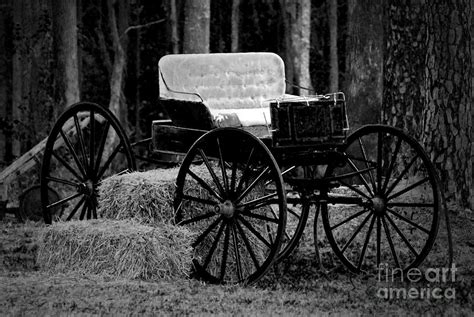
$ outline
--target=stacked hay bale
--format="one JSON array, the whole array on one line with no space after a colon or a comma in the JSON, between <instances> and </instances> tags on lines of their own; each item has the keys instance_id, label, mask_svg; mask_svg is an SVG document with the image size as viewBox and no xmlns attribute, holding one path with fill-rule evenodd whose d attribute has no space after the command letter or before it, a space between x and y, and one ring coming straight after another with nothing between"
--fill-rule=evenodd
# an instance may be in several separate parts
<instances>
[{"instance_id":1,"label":"stacked hay bale","mask_svg":"<svg viewBox=\"0 0 474 317\"><path fill-rule=\"evenodd\" d=\"M60 222L45 228L41 235L37 259L38 265L44 270L55 273L79 272L85 274L95 274L147 280L188 276L193 256L191 242L196 234L186 228L173 225L173 211L172 204L174 192L174 184L177 174L177 169L169 169L133 173L111 177L103 181L100 188L99 213L101 220Z\"/></svg>"},{"instance_id":2,"label":"stacked hay bale","mask_svg":"<svg viewBox=\"0 0 474 317\"><path fill-rule=\"evenodd\" d=\"M74 272L150 280L188 276L192 272L192 259L197 259L202 263L207 256L217 235L217 229L211 231L195 249L191 246L194 239L210 226L215 218L206 219L187 226L176 226L173 204L175 189L175 182L178 172L177 168L133 173L113 176L103 181L99 190L98 215L102 220L56 223L46 228L41 237L37 260L40 267L47 271L64 273ZM222 267L221 262L223 256L224 240L222 235L207 269L213 276L219 276ZM262 264L267 256L268 249L245 227L243 229L258 261ZM254 270L255 266L242 239L238 239L237 248L243 251L240 261L243 274L247 275ZM205 199L209 198L207 191L189 179L186 193ZM237 272L235 252L227 252L227 272L233 271ZM188 201L182 208L184 214L205 212ZM262 221L254 218L252 224L255 229L265 236L266 227ZM209 175L198 168L194 171L204 179L212 182ZM270 213L269 207L264 207L255 212ZM256 190L259 198L264 189ZM247 199L255 199L251 193Z\"/></svg>"}]
</instances>

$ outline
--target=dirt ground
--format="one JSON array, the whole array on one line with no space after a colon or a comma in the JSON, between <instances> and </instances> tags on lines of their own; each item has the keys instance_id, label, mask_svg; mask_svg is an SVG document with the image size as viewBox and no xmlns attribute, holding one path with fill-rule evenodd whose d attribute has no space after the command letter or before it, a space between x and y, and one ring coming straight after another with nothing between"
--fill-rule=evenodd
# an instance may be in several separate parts
<instances>
[{"instance_id":1,"label":"dirt ground","mask_svg":"<svg viewBox=\"0 0 474 317\"><path fill-rule=\"evenodd\" d=\"M216 314L257 315L325 315L329 313L339 315L381 314L386 315L459 315L472 316L474 312L473 292L474 280L474 215L473 211L450 208L450 214L454 244L454 262L458 271L455 280L442 285L443 290L450 289L455 292L453 299L448 293L444 298L392 299L378 298L377 293L383 285L372 276L354 276L343 269L334 259L328 246L323 245L322 250L324 269L317 265L311 239L305 237L298 251L274 269L261 281L253 287L207 285L192 279L167 280L152 282L79 275L72 272L68 274L51 274L41 271L36 264L37 234L44 225L40 223L19 223L11 216L0 221L0 315L140 315L144 314L175 315L203 315ZM448 250L446 227L441 226L437 244L424 265L426 267L447 266ZM405 283L391 284L397 286L425 288L437 287L426 282L410 286Z\"/></svg>"}]
</instances>

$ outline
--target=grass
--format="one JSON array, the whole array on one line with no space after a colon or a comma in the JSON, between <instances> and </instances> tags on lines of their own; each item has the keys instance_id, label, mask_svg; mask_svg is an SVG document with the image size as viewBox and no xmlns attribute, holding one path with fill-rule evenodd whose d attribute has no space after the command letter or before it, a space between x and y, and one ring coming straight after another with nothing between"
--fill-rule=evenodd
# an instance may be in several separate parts
<instances>
[{"instance_id":1,"label":"grass","mask_svg":"<svg viewBox=\"0 0 474 317\"><path fill-rule=\"evenodd\" d=\"M381 314L386 315L461 315L470 316L474 311L472 292L474 277L473 241L474 215L470 213L451 211L455 246L455 261L459 270L458 280L442 287L454 287L456 291L456 300L433 299L427 300L379 299L376 295L376 290L386 285L373 277L352 275L339 265L330 252L323 253L324 269L319 269L311 239L306 239L296 252L272 270L256 285L252 287L207 285L193 279L179 278L168 281L149 282L84 274L49 274L37 271L34 266L22 267L18 263L0 272L0 311L15 315L95 314L104 315L129 314L192 315L228 314L243 315L307 315L322 316L329 313L337 315ZM0 223L1 245L0 255L3 261L6 255L32 254L31 248L24 247L34 241L34 234L42 225L28 223L24 225L5 220ZM445 242L446 234L441 228L439 242L430 258L433 265L440 264L446 255ZM426 281L409 285L418 288L427 286ZM407 285L397 282L391 287L403 287ZM321 232L321 244L325 240Z\"/></svg>"}]
</instances>

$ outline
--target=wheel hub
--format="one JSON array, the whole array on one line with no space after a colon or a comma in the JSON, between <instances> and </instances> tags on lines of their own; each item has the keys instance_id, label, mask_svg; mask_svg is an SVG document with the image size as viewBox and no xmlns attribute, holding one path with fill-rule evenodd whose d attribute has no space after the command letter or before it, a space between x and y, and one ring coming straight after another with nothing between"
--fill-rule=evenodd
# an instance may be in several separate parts
<instances>
[{"instance_id":1,"label":"wheel hub","mask_svg":"<svg viewBox=\"0 0 474 317\"><path fill-rule=\"evenodd\" d=\"M90 179L80 184L78 190L79 192L89 196L93 195L95 191L95 187L93 182Z\"/></svg>"},{"instance_id":2,"label":"wheel hub","mask_svg":"<svg viewBox=\"0 0 474 317\"><path fill-rule=\"evenodd\" d=\"M215 212L224 216L227 218L232 218L235 213L236 209L234 205L231 201L227 200L215 206Z\"/></svg>"},{"instance_id":3,"label":"wheel hub","mask_svg":"<svg viewBox=\"0 0 474 317\"><path fill-rule=\"evenodd\" d=\"M380 215L384 214L386 210L386 200L382 197L378 196L376 196L371 200L373 211L374 209L375 214Z\"/></svg>"}]
</instances>

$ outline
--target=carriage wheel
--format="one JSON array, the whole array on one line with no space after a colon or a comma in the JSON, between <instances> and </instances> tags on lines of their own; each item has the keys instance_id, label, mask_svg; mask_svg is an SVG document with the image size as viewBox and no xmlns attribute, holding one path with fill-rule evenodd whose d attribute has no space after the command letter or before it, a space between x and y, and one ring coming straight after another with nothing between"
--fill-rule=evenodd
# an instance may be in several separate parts
<instances>
[{"instance_id":1,"label":"carriage wheel","mask_svg":"<svg viewBox=\"0 0 474 317\"><path fill-rule=\"evenodd\" d=\"M389 273L399 273L421 264L433 246L437 233L439 221L439 203L438 191L439 187L433 166L422 148L415 140L398 129L388 126L372 125L361 128L348 137L345 151L347 163L345 168L335 168L332 174L342 186L335 190L336 194L351 198L355 198L353 202L339 200L335 207L327 203L320 203L324 228L329 241L336 255L351 271L358 272L383 268Z\"/></svg>"},{"instance_id":2,"label":"carriage wheel","mask_svg":"<svg viewBox=\"0 0 474 317\"><path fill-rule=\"evenodd\" d=\"M49 224L54 220L88 219L97 217L97 190L101 180L113 174L117 171L130 171L136 168L129 141L119 122L109 110L93 103L82 102L74 105L67 109L59 118L55 124L47 140L42 164L41 177L41 198L44 221ZM50 201L48 193L48 187L54 188L63 198L57 201ZM55 210L62 210L58 214Z\"/></svg>"},{"instance_id":3,"label":"carriage wheel","mask_svg":"<svg viewBox=\"0 0 474 317\"><path fill-rule=\"evenodd\" d=\"M276 261L279 262L283 260L289 256L294 250L298 245L304 232L307 222L309 215L309 211L310 207L309 203L304 203L300 200L299 202L290 203L289 201L287 204L287 220L283 237L282 241L281 250L278 255ZM290 200L293 197L289 197Z\"/></svg>"},{"instance_id":4,"label":"carriage wheel","mask_svg":"<svg viewBox=\"0 0 474 317\"><path fill-rule=\"evenodd\" d=\"M197 234L192 244L195 258L193 263L196 276L210 282L232 284L238 283L247 284L255 282L266 273L278 254L286 221L286 198L280 170L274 158L266 146L260 140L249 133L242 130L229 128L219 128L209 132L196 141L187 154L178 173L175 201L176 223L185 226Z\"/></svg>"}]
</instances>

